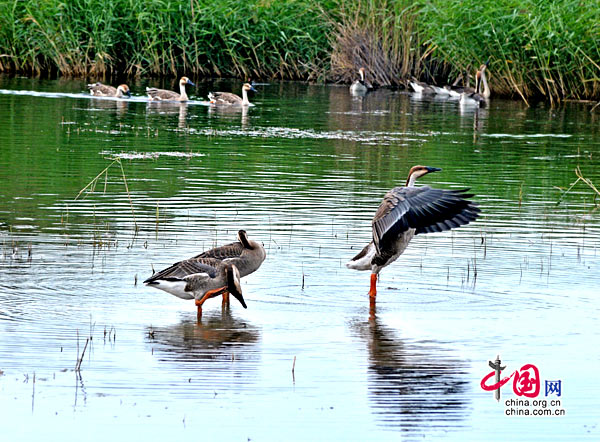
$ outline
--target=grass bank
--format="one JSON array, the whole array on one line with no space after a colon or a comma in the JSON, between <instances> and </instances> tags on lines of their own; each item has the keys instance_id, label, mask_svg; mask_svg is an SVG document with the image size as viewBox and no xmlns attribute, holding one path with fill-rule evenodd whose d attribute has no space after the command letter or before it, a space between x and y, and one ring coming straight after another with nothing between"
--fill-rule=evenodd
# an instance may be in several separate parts
<instances>
[{"instance_id":1,"label":"grass bank","mask_svg":"<svg viewBox=\"0 0 600 442\"><path fill-rule=\"evenodd\" d=\"M294 79L349 82L355 78L358 66L368 67L373 81L383 86L401 86L412 76L440 84L451 82L460 75L472 75L479 64L490 59L488 74L494 94L555 101L570 99L600 99L600 0L559 0L552 2L537 0L193 0L186 1L96 0L3 0L0 4L0 71L97 77L114 75L223 76Z\"/></svg>"},{"instance_id":2,"label":"grass bank","mask_svg":"<svg viewBox=\"0 0 600 442\"><path fill-rule=\"evenodd\" d=\"M47 73L76 76L94 76L120 73L130 75L176 75L185 71L186 75L298 78L305 78L320 67L321 60L326 60L328 55L327 33L328 25L324 22L320 6L309 0L208 0L173 1L167 0L5 0L0 3L0 70L26 72L34 74Z\"/></svg>"}]
</instances>

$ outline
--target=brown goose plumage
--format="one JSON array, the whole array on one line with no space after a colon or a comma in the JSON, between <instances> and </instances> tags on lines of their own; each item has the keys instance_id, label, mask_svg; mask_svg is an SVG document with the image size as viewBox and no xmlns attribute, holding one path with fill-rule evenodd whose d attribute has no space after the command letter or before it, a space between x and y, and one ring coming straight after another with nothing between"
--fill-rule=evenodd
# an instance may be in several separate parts
<instances>
[{"instance_id":1,"label":"brown goose plumage","mask_svg":"<svg viewBox=\"0 0 600 442\"><path fill-rule=\"evenodd\" d=\"M212 105L224 105L253 106L248 99L247 92L252 91L256 92L256 89L249 83L245 83L242 87L242 97L230 92L211 92L207 95Z\"/></svg>"},{"instance_id":2,"label":"brown goose plumage","mask_svg":"<svg viewBox=\"0 0 600 442\"><path fill-rule=\"evenodd\" d=\"M414 188L415 180L429 173L438 171L442 169L423 166L414 166L410 172L405 187L396 187L386 193L372 221L373 240L366 246L347 264L348 268L359 270L371 270L371 288L369 293L373 304L376 296L376 282L378 273L385 267L397 259L404 251L413 237L417 234L446 231L469 223L479 216L480 210L475 203L467 200L474 195L466 192L470 189L456 190L435 189L428 186Z\"/></svg>"},{"instance_id":3,"label":"brown goose plumage","mask_svg":"<svg viewBox=\"0 0 600 442\"><path fill-rule=\"evenodd\" d=\"M196 85L186 77L181 77L179 83L180 89L180 93L168 90L155 88L145 88L150 101L188 101L188 98L185 87L187 85L194 86Z\"/></svg>"},{"instance_id":4,"label":"brown goose plumage","mask_svg":"<svg viewBox=\"0 0 600 442\"><path fill-rule=\"evenodd\" d=\"M144 283L149 286L160 289L183 299L194 299L198 310L198 319L202 314L202 305L206 300L219 295L224 295L224 304L228 304L228 294L231 293L246 308L245 302L243 298L239 279L253 272L259 268L266 256L263 246L258 242L249 240L245 231L241 229L238 233L239 242L234 243L208 250L192 258L178 262L148 278Z\"/></svg>"},{"instance_id":5,"label":"brown goose plumage","mask_svg":"<svg viewBox=\"0 0 600 442\"><path fill-rule=\"evenodd\" d=\"M256 241L249 240L246 231L240 230L238 233L238 242L236 242L208 250L196 256L195 258L213 258L235 265L239 270L241 277L247 276L255 271L259 268L266 257L266 252L262 244Z\"/></svg>"},{"instance_id":6,"label":"brown goose plumage","mask_svg":"<svg viewBox=\"0 0 600 442\"><path fill-rule=\"evenodd\" d=\"M101 97L113 97L120 98L126 95L131 98L131 94L129 88L126 84L122 84L115 88L115 87L109 85L105 85L100 82L96 82L98 83L88 84L87 87L90 91L90 95Z\"/></svg>"}]
</instances>

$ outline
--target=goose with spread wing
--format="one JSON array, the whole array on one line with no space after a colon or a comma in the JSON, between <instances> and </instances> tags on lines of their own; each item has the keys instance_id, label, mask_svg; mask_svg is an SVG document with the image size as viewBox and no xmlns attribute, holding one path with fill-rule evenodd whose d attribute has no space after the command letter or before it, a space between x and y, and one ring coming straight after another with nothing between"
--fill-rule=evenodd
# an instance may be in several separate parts
<instances>
[{"instance_id":1,"label":"goose with spread wing","mask_svg":"<svg viewBox=\"0 0 600 442\"><path fill-rule=\"evenodd\" d=\"M237 233L239 241L219 247L208 250L192 258L177 263L155 274L143 282L147 285L165 291L183 299L195 299L195 303L198 309L198 320L202 315L202 305L206 300L223 294L223 304L228 306L230 293L246 308L240 284L240 278L257 270L265 259L266 253L263 246L258 242L249 240L247 234L243 229Z\"/></svg>"},{"instance_id":2,"label":"goose with spread wing","mask_svg":"<svg viewBox=\"0 0 600 442\"><path fill-rule=\"evenodd\" d=\"M395 261L405 250L412 238L418 234L446 231L472 222L479 216L480 210L474 202L467 200L474 195L466 192L470 189L454 190L436 189L428 186L418 187L414 186L417 179L430 173L440 171L439 167L415 166L410 170L405 187L396 187L387 192L372 221L372 241L346 265L351 269L371 271L370 289L369 293L372 307L374 306L376 294L376 284L379 272L385 267Z\"/></svg>"}]
</instances>

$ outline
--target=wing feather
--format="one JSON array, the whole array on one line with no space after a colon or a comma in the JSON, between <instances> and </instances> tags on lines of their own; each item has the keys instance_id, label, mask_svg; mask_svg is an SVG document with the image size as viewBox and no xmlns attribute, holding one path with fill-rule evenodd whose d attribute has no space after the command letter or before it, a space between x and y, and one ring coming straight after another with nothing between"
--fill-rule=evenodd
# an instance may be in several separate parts
<instances>
[{"instance_id":1,"label":"wing feather","mask_svg":"<svg viewBox=\"0 0 600 442\"><path fill-rule=\"evenodd\" d=\"M475 202L467 200L475 195L466 192L470 189L452 190L435 189L428 186L421 187L397 187L389 191L385 196L376 213L372 223L373 231L373 239L378 251L381 252L381 244L394 240L401 234L409 229L415 229L415 234L447 231L469 223L479 216L480 210Z\"/></svg>"},{"instance_id":2,"label":"wing feather","mask_svg":"<svg viewBox=\"0 0 600 442\"><path fill-rule=\"evenodd\" d=\"M218 260L207 258L193 258L187 260L181 261L161 271L156 273L143 282L146 283L150 283L154 281L162 279L167 280L184 280L191 275L194 275L202 273L214 278L217 273Z\"/></svg>"},{"instance_id":3,"label":"wing feather","mask_svg":"<svg viewBox=\"0 0 600 442\"><path fill-rule=\"evenodd\" d=\"M244 250L244 246L239 242L235 242L222 246L218 247L205 251L198 255L193 258L211 258L221 260L236 258L239 258Z\"/></svg>"}]
</instances>

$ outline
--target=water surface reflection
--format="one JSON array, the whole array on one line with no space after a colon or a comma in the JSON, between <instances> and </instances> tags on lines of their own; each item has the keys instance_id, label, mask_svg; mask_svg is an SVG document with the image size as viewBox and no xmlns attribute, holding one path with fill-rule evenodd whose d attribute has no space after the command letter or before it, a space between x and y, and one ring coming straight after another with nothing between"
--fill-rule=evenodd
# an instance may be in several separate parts
<instances>
[{"instance_id":1,"label":"water surface reflection","mask_svg":"<svg viewBox=\"0 0 600 442\"><path fill-rule=\"evenodd\" d=\"M351 324L352 331L366 343L368 352L368 384L370 404L378 422L385 427L391 427L410 432L419 431L425 425L430 428L438 427L442 430L464 427L463 421L467 418L470 399L468 395L468 363L456 357L446 348L436 341L416 341L398 336L398 332L384 324L373 311L368 321L355 320Z\"/></svg>"},{"instance_id":2,"label":"water surface reflection","mask_svg":"<svg viewBox=\"0 0 600 442\"><path fill-rule=\"evenodd\" d=\"M158 353L160 360L165 361L192 362L205 361L224 361L230 363L234 361L254 361L258 358L256 344L260 342L260 330L245 321L233 316L229 307L223 307L220 312L216 311L204 315L201 322L187 318L173 325L164 327L147 327L147 342L152 346L154 353ZM224 367L218 365L213 368L218 371ZM209 364L205 367L210 369Z\"/></svg>"}]
</instances>

